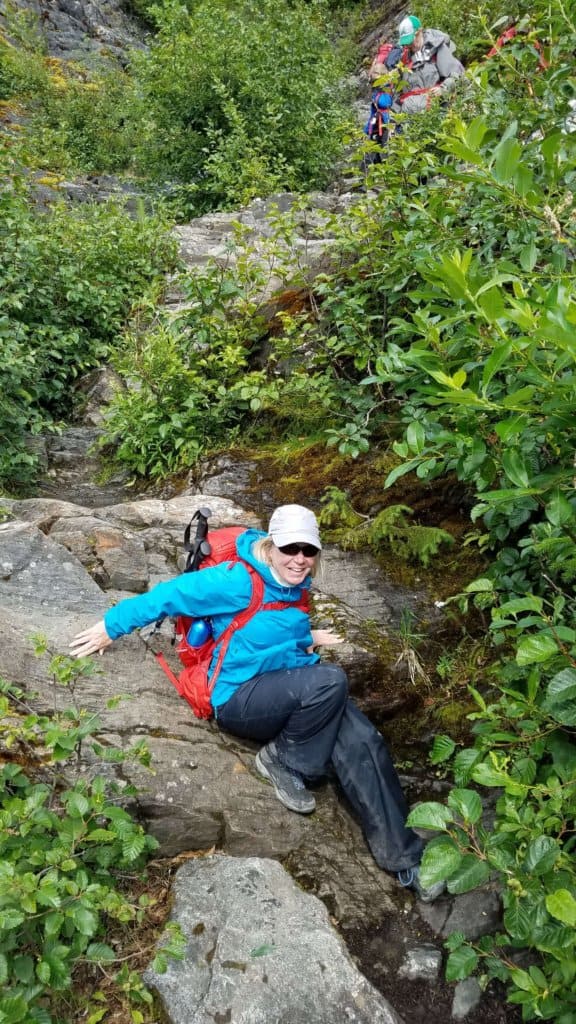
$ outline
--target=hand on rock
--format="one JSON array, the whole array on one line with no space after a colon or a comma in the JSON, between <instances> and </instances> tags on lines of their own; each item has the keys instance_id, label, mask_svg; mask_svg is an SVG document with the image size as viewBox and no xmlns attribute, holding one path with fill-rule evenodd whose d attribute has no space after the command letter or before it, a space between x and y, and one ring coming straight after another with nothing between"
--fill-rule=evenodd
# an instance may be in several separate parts
<instances>
[{"instance_id":1,"label":"hand on rock","mask_svg":"<svg viewBox=\"0 0 576 1024\"><path fill-rule=\"evenodd\" d=\"M313 646L333 646L344 642L344 638L331 631L322 629L312 630Z\"/></svg>"},{"instance_id":2,"label":"hand on rock","mask_svg":"<svg viewBox=\"0 0 576 1024\"><path fill-rule=\"evenodd\" d=\"M102 654L104 649L110 646L113 642L107 633L104 621L102 620L91 627L77 634L73 639L70 645L72 657L84 657L98 652Z\"/></svg>"}]
</instances>

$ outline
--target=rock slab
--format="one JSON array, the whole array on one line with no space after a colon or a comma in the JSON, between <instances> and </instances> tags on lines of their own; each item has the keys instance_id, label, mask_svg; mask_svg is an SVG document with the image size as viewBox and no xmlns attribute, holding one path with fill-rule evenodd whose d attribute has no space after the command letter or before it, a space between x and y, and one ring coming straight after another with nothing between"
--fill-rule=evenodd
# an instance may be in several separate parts
<instances>
[{"instance_id":1,"label":"rock slab","mask_svg":"<svg viewBox=\"0 0 576 1024\"><path fill-rule=\"evenodd\" d=\"M188 862L177 873L173 890L175 899L172 920L178 922L188 941L184 961L172 961L164 975L148 971L144 980L160 994L169 1020L175 1024L292 1024L403 1024L400 1017L357 969L332 925L325 907L317 898L303 892L276 861L258 858L230 858L216 855Z\"/></svg>"}]
</instances>

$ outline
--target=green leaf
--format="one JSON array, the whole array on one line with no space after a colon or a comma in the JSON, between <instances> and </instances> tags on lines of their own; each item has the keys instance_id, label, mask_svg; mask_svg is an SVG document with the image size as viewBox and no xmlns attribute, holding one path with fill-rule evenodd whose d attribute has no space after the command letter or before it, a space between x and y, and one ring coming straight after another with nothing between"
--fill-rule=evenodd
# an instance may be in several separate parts
<instances>
[{"instance_id":1,"label":"green leaf","mask_svg":"<svg viewBox=\"0 0 576 1024\"><path fill-rule=\"evenodd\" d=\"M476 117L467 125L464 138L467 145L472 151L478 151L488 130L488 124L480 117Z\"/></svg>"},{"instance_id":2,"label":"green leaf","mask_svg":"<svg viewBox=\"0 0 576 1024\"><path fill-rule=\"evenodd\" d=\"M478 955L473 949L468 946L461 946L449 955L446 965L446 979L451 982L463 980L470 976L476 968L478 964Z\"/></svg>"},{"instance_id":3,"label":"green leaf","mask_svg":"<svg viewBox=\"0 0 576 1024\"><path fill-rule=\"evenodd\" d=\"M83 818L88 812L90 808L89 802L83 794L79 793L71 793L66 801L68 813L73 817L78 817Z\"/></svg>"},{"instance_id":4,"label":"green leaf","mask_svg":"<svg viewBox=\"0 0 576 1024\"><path fill-rule=\"evenodd\" d=\"M57 937L65 919L63 914L58 912L53 911L48 913L44 916L44 928L46 939L52 939Z\"/></svg>"},{"instance_id":5,"label":"green leaf","mask_svg":"<svg viewBox=\"0 0 576 1024\"><path fill-rule=\"evenodd\" d=\"M449 794L447 804L467 823L474 824L480 820L482 813L482 803L479 794L472 790L455 788Z\"/></svg>"},{"instance_id":6,"label":"green leaf","mask_svg":"<svg viewBox=\"0 0 576 1024\"><path fill-rule=\"evenodd\" d=\"M534 175L532 170L524 163L520 163L513 177L513 183L518 194L522 197L526 197L534 188Z\"/></svg>"},{"instance_id":7,"label":"green leaf","mask_svg":"<svg viewBox=\"0 0 576 1024\"><path fill-rule=\"evenodd\" d=\"M82 934L88 936L93 935L97 929L98 923L98 919L96 915L93 911L82 905L78 905L71 908L68 914L77 930Z\"/></svg>"},{"instance_id":8,"label":"green leaf","mask_svg":"<svg viewBox=\"0 0 576 1024\"><path fill-rule=\"evenodd\" d=\"M18 1024L26 1019L28 1011L28 1003L26 999L23 995L10 996L0 997L0 1009L2 1024Z\"/></svg>"},{"instance_id":9,"label":"green leaf","mask_svg":"<svg viewBox=\"0 0 576 1024\"><path fill-rule=\"evenodd\" d=\"M524 868L532 874L539 876L544 874L553 869L560 855L560 850L556 842L552 837L546 836L538 836L530 842L526 851L524 863Z\"/></svg>"},{"instance_id":10,"label":"green leaf","mask_svg":"<svg viewBox=\"0 0 576 1024\"><path fill-rule=\"evenodd\" d=\"M108 1007L97 1009L88 1015L87 1019L86 1024L98 1024L108 1013Z\"/></svg>"},{"instance_id":11,"label":"green leaf","mask_svg":"<svg viewBox=\"0 0 576 1024\"><path fill-rule=\"evenodd\" d=\"M570 891L563 889L559 889L554 892L547 895L545 900L546 908L551 916L572 928L576 927L576 900Z\"/></svg>"},{"instance_id":12,"label":"green leaf","mask_svg":"<svg viewBox=\"0 0 576 1024\"><path fill-rule=\"evenodd\" d=\"M123 856L127 861L131 862L137 859L145 849L146 845L146 837L140 830L122 840L122 852Z\"/></svg>"},{"instance_id":13,"label":"green leaf","mask_svg":"<svg viewBox=\"0 0 576 1024\"><path fill-rule=\"evenodd\" d=\"M408 827L432 830L445 829L447 824L453 821L453 816L449 809L440 803L434 802L424 802L417 805L410 813L407 820Z\"/></svg>"},{"instance_id":14,"label":"green leaf","mask_svg":"<svg viewBox=\"0 0 576 1024\"><path fill-rule=\"evenodd\" d=\"M525 899L514 898L511 904L504 912L503 919L505 928L512 937L523 942L527 941L532 934L535 914L532 905Z\"/></svg>"},{"instance_id":15,"label":"green leaf","mask_svg":"<svg viewBox=\"0 0 576 1024\"><path fill-rule=\"evenodd\" d=\"M576 697L576 670L572 668L566 668L555 675L548 685L546 693L545 703L548 708L553 707L555 704L575 699Z\"/></svg>"},{"instance_id":16,"label":"green leaf","mask_svg":"<svg viewBox=\"0 0 576 1024\"><path fill-rule=\"evenodd\" d=\"M519 968L512 968L510 972L510 976L515 985L522 990L533 994L537 994L537 988L528 972Z\"/></svg>"},{"instance_id":17,"label":"green leaf","mask_svg":"<svg viewBox=\"0 0 576 1024\"><path fill-rule=\"evenodd\" d=\"M460 785L464 785L471 779L473 770L476 765L481 759L482 755L480 751L474 748L468 748L459 751L454 760L454 773L456 781Z\"/></svg>"},{"instance_id":18,"label":"green leaf","mask_svg":"<svg viewBox=\"0 0 576 1024\"><path fill-rule=\"evenodd\" d=\"M530 400L532 399L536 390L534 386L528 385L523 387L501 399L500 404L503 408L512 409L518 409L522 411L528 410Z\"/></svg>"},{"instance_id":19,"label":"green leaf","mask_svg":"<svg viewBox=\"0 0 576 1024\"><path fill-rule=\"evenodd\" d=\"M576 761L576 747L562 731L558 730L550 735L546 744L552 756L554 768L560 778L564 782L571 782L574 776Z\"/></svg>"},{"instance_id":20,"label":"green leaf","mask_svg":"<svg viewBox=\"0 0 576 1024\"><path fill-rule=\"evenodd\" d=\"M513 449L503 452L502 460L502 464L504 471L513 484L521 488L529 487L530 481L529 474L523 459L519 453Z\"/></svg>"},{"instance_id":21,"label":"green leaf","mask_svg":"<svg viewBox=\"0 0 576 1024\"><path fill-rule=\"evenodd\" d=\"M13 957L13 970L14 974L19 981L25 984L30 984L34 978L34 961L32 957L28 955L18 955Z\"/></svg>"},{"instance_id":22,"label":"green leaf","mask_svg":"<svg viewBox=\"0 0 576 1024\"><path fill-rule=\"evenodd\" d=\"M115 841L118 837L114 833L108 830L100 828L94 828L83 837L83 842L110 843Z\"/></svg>"},{"instance_id":23,"label":"green leaf","mask_svg":"<svg viewBox=\"0 0 576 1024\"><path fill-rule=\"evenodd\" d=\"M503 292L497 287L493 287L478 295L477 302L489 324L496 324L503 316L505 312L505 304Z\"/></svg>"},{"instance_id":24,"label":"green leaf","mask_svg":"<svg viewBox=\"0 0 576 1024\"><path fill-rule=\"evenodd\" d=\"M271 954L271 953L275 952L275 945L272 943L266 943L262 945L255 948L250 951L250 957L256 958Z\"/></svg>"},{"instance_id":25,"label":"green leaf","mask_svg":"<svg viewBox=\"0 0 576 1024\"><path fill-rule=\"evenodd\" d=\"M465 589L465 593L490 593L494 591L494 582L487 578L481 578L471 582Z\"/></svg>"},{"instance_id":26,"label":"green leaf","mask_svg":"<svg viewBox=\"0 0 576 1024\"><path fill-rule=\"evenodd\" d=\"M86 951L86 958L93 962L102 963L112 963L116 958L116 954L112 948L104 943L97 942L89 944L89 945Z\"/></svg>"},{"instance_id":27,"label":"green leaf","mask_svg":"<svg viewBox=\"0 0 576 1024\"><path fill-rule=\"evenodd\" d=\"M472 854L466 854L462 858L459 866L452 876L448 879L447 886L449 892L453 895L455 895L467 892L487 882L490 876L490 868L486 861L479 859Z\"/></svg>"},{"instance_id":28,"label":"green leaf","mask_svg":"<svg viewBox=\"0 0 576 1024\"><path fill-rule=\"evenodd\" d=\"M518 646L516 654L516 661L518 665L526 665L548 661L552 657L557 653L558 649L556 641L551 636L544 634L533 635L535 636L524 637Z\"/></svg>"},{"instance_id":29,"label":"green leaf","mask_svg":"<svg viewBox=\"0 0 576 1024\"><path fill-rule=\"evenodd\" d=\"M492 614L494 618L507 617L510 615L516 615L520 612L529 611L541 612L543 604L542 598L532 594L525 597L511 600L504 603L498 608L494 609Z\"/></svg>"},{"instance_id":30,"label":"green leaf","mask_svg":"<svg viewBox=\"0 0 576 1024\"><path fill-rule=\"evenodd\" d=\"M522 153L522 147L516 139L508 138L500 142L494 151L495 159L492 170L495 179L500 183L504 183L510 180L514 175L518 167Z\"/></svg>"},{"instance_id":31,"label":"green leaf","mask_svg":"<svg viewBox=\"0 0 576 1024\"><path fill-rule=\"evenodd\" d=\"M439 764L449 759L456 748L456 744L451 737L444 735L435 735L432 750L430 756L430 760L431 764Z\"/></svg>"},{"instance_id":32,"label":"green leaf","mask_svg":"<svg viewBox=\"0 0 576 1024\"><path fill-rule=\"evenodd\" d=\"M491 787L502 787L511 795L524 797L526 795L528 787L516 782L503 770L487 762L482 762L474 767L472 771L472 778L478 783L484 786Z\"/></svg>"},{"instance_id":33,"label":"green leaf","mask_svg":"<svg viewBox=\"0 0 576 1024\"><path fill-rule=\"evenodd\" d=\"M512 342L507 342L495 348L484 364L484 368L482 378L482 386L484 393L489 383L502 366L507 362L512 348Z\"/></svg>"},{"instance_id":34,"label":"green leaf","mask_svg":"<svg viewBox=\"0 0 576 1024\"><path fill-rule=\"evenodd\" d=\"M423 427L419 422L416 421L409 424L406 433L406 438L409 448L413 451L419 454L423 451L425 443L425 433Z\"/></svg>"},{"instance_id":35,"label":"green leaf","mask_svg":"<svg viewBox=\"0 0 576 1024\"><path fill-rule=\"evenodd\" d=\"M552 496L545 508L545 513L548 520L555 526L563 526L575 517L575 512L568 500L561 491L557 490Z\"/></svg>"},{"instance_id":36,"label":"green leaf","mask_svg":"<svg viewBox=\"0 0 576 1024\"><path fill-rule=\"evenodd\" d=\"M0 931L8 931L17 929L25 920L25 915L19 911L13 908L8 908L0 911Z\"/></svg>"},{"instance_id":37,"label":"green leaf","mask_svg":"<svg viewBox=\"0 0 576 1024\"><path fill-rule=\"evenodd\" d=\"M417 459L413 459L393 469L388 475L384 483L384 489L388 488L400 478L412 471L419 465L421 460L418 457Z\"/></svg>"},{"instance_id":38,"label":"green leaf","mask_svg":"<svg viewBox=\"0 0 576 1024\"><path fill-rule=\"evenodd\" d=\"M521 249L519 257L522 268L528 273L529 273L533 270L538 258L538 249L533 239Z\"/></svg>"},{"instance_id":39,"label":"green leaf","mask_svg":"<svg viewBox=\"0 0 576 1024\"><path fill-rule=\"evenodd\" d=\"M440 836L433 839L425 847L421 862L420 870L423 886L429 886L450 877L460 866L462 859L462 855L453 840L447 836Z\"/></svg>"}]
</instances>

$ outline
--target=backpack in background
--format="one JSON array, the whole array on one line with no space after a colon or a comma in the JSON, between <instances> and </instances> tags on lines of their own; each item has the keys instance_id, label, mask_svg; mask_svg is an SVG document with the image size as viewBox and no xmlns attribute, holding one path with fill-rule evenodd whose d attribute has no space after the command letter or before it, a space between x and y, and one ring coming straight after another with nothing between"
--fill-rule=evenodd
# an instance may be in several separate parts
<instances>
[{"instance_id":1,"label":"backpack in background","mask_svg":"<svg viewBox=\"0 0 576 1024\"><path fill-rule=\"evenodd\" d=\"M382 146L386 144L394 127L392 119L391 109L400 87L400 78L396 69L403 57L404 52L403 48L390 43L385 43L378 49L377 60L384 65L391 74L387 80L385 75L378 76L378 85L373 88L371 98L371 103L369 116L364 128L364 133L372 140Z\"/></svg>"}]
</instances>

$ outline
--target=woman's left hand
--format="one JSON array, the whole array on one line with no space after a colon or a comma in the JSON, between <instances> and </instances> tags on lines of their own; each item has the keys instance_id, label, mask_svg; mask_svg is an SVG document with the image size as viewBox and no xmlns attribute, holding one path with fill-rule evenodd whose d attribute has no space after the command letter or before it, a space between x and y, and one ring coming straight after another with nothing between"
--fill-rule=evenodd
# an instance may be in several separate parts
<instances>
[{"instance_id":1,"label":"woman's left hand","mask_svg":"<svg viewBox=\"0 0 576 1024\"><path fill-rule=\"evenodd\" d=\"M313 646L333 646L344 642L344 638L328 630L319 629L317 630L312 630Z\"/></svg>"}]
</instances>

